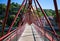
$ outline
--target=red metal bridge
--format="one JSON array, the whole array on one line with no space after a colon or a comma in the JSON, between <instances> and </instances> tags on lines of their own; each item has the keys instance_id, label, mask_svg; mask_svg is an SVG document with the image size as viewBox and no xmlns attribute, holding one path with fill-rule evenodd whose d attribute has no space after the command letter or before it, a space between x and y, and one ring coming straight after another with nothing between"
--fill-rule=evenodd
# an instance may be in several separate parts
<instances>
[{"instance_id":1,"label":"red metal bridge","mask_svg":"<svg viewBox=\"0 0 60 41\"><path fill-rule=\"evenodd\" d=\"M40 13L39 15L39 11L38 14L38 15L36 13L32 5L32 0L23 0L23 1L17 13L18 14L16 14L14 19L9 27L9 29L6 34L5 36L4 34L5 24L6 24L8 16L10 4L11 0L8 0L6 11L5 17L3 22L2 31L2 37L0 37L0 41L56 41L60 41L60 37L56 32L54 28L54 26L52 26L51 22L42 8L39 2L37 1L39 0L33 0L36 8L36 11L38 11L37 7L37 5L38 5L47 22L51 29L51 31L44 28L41 18L40 16L39 18ZM23 9L21 8L27 8L27 12L23 13L24 18L23 16L21 21L19 21L18 26L17 28L12 31L11 30L18 17L18 15L19 15L21 10ZM54 5L56 14L56 19L57 17L59 32L60 30L60 17L58 12L58 8L57 3L56 1L58 0L53 0ZM37 3L37 4L36 5L36 3ZM28 6L27 7L27 5L28 5ZM46 40L46 39L47 39L48 40Z\"/></svg>"}]
</instances>

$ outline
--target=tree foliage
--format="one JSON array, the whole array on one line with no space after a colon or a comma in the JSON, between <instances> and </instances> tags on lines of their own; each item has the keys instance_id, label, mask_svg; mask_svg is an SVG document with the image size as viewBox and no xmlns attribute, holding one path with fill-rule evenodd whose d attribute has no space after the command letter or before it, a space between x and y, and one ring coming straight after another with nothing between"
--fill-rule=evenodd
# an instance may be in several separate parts
<instances>
[{"instance_id":1,"label":"tree foliage","mask_svg":"<svg viewBox=\"0 0 60 41\"><path fill-rule=\"evenodd\" d=\"M14 17L17 13L20 7L20 4L16 3L14 3L14 2L10 4L10 7L8 15L10 16L8 16L7 25L10 26L11 24L11 23L14 19ZM0 4L0 20L3 20L5 13L6 9L6 5L4 4ZM54 17L56 21L56 14L54 10L50 9L44 9L44 13L45 12L47 16L54 16ZM40 17L40 15L43 16L43 15L40 9L38 7L38 11L35 10L36 14L38 14ZM21 21L21 16L18 16L17 20L16 21L14 26L17 26L17 24L19 21L20 19ZM24 15L22 13L27 11L27 9L26 8L22 8L22 11L21 9L20 14ZM58 11L59 13L60 15L60 10ZM39 11L39 15L38 13ZM14 16L13 17L13 15L14 15Z\"/></svg>"}]
</instances>

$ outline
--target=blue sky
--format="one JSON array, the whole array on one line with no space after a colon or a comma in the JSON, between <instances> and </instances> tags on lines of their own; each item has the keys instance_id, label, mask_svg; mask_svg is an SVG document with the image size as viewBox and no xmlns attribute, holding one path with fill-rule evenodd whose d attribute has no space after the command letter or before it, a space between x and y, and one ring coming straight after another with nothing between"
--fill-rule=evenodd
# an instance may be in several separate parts
<instances>
[{"instance_id":1,"label":"blue sky","mask_svg":"<svg viewBox=\"0 0 60 41\"><path fill-rule=\"evenodd\" d=\"M41 5L43 9L53 9L54 11L54 7L53 0L38 0ZM23 0L11 0L11 4L13 2L20 4L21 4ZM2 3L3 4L7 4L7 0L0 0L0 5ZM59 10L60 8L60 0L57 0L58 8ZM33 5L34 7L34 4Z\"/></svg>"}]
</instances>

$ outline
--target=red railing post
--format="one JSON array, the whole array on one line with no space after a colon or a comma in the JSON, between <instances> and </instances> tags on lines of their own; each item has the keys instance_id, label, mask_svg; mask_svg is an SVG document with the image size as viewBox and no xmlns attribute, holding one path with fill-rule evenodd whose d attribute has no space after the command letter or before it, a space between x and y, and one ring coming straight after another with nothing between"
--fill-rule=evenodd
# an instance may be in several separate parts
<instances>
[{"instance_id":1,"label":"red railing post","mask_svg":"<svg viewBox=\"0 0 60 41\"><path fill-rule=\"evenodd\" d=\"M11 0L8 0L6 11L5 17L3 21L2 28L2 37L4 33L4 29L7 21L9 9Z\"/></svg>"}]
</instances>

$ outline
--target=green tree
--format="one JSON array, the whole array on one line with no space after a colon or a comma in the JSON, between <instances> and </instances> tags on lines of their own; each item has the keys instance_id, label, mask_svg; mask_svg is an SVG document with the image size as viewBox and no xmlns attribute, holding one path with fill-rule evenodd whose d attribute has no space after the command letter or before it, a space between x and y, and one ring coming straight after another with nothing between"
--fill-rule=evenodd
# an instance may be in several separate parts
<instances>
[{"instance_id":1,"label":"green tree","mask_svg":"<svg viewBox=\"0 0 60 41\"><path fill-rule=\"evenodd\" d=\"M5 4L0 4L0 15L5 14L6 6Z\"/></svg>"}]
</instances>

